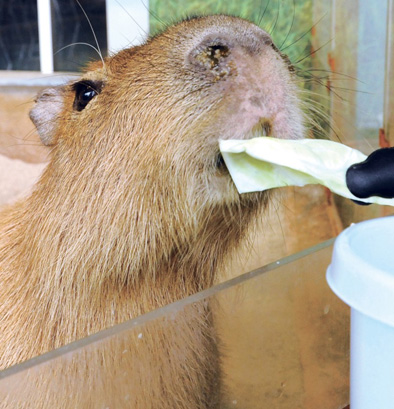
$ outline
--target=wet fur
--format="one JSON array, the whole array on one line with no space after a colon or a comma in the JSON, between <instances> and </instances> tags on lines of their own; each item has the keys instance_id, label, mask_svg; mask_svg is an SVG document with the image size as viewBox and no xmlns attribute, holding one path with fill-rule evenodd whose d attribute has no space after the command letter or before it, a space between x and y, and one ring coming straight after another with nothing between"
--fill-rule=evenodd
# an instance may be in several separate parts
<instances>
[{"instance_id":1,"label":"wet fur","mask_svg":"<svg viewBox=\"0 0 394 409\"><path fill-rule=\"evenodd\" d=\"M298 105L297 92L287 62L272 45L268 35L247 21L223 16L186 20L143 45L123 51L101 63L91 65L82 79L103 82L103 90L80 112L73 109L75 94L73 84L41 93L31 114L44 143L52 146L51 161L31 196L0 213L0 368L7 367L175 301L212 285L215 276L225 265L225 259L238 244L267 200L265 194L238 195L227 173L216 166L219 138L250 138L258 126L269 123L274 137L297 138L303 135L302 115ZM188 307L174 323L155 324L141 343L130 336L120 341L120 345L108 344L78 359L100 367L108 374L105 386L92 386L93 375L88 367L79 387L90 389L90 395L74 392L75 406L63 398L73 388L65 385L55 394L28 399L42 399L40 408L94 407L97 402L124 408L216 408L220 398L220 379L215 337L209 305L203 304ZM231 53L214 61L207 52L207 46L225 41ZM117 356L122 349L133 350L127 357ZM119 373L128 370L127 381L120 381ZM5 401L0 407L15 407ZM108 381L116 376L116 385ZM75 377L67 371L67 379ZM26 395L34 392L26 387Z\"/></svg>"}]
</instances>

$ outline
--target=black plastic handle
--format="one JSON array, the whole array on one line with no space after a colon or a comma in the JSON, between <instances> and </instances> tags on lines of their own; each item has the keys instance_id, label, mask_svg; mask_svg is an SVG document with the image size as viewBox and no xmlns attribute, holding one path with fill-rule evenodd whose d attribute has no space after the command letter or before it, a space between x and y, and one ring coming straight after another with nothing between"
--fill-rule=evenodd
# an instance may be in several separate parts
<instances>
[{"instance_id":1,"label":"black plastic handle","mask_svg":"<svg viewBox=\"0 0 394 409\"><path fill-rule=\"evenodd\" d=\"M372 196L376 196L384 198L394 198L394 148L383 148L375 151L363 162L355 164L349 167L346 174L346 182L348 187L352 194L359 198L365 199Z\"/></svg>"}]
</instances>

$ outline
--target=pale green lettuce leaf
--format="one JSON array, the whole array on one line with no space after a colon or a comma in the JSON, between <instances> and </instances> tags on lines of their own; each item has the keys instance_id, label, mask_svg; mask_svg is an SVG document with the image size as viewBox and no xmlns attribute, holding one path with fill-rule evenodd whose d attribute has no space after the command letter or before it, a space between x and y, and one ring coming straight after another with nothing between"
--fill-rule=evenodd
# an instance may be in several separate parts
<instances>
[{"instance_id":1,"label":"pale green lettuce leaf","mask_svg":"<svg viewBox=\"0 0 394 409\"><path fill-rule=\"evenodd\" d=\"M376 197L365 199L360 199L351 194L346 185L346 171L352 164L364 161L367 157L362 153L343 144L326 140L305 139L299 140L286 140L267 137L260 137L247 140L219 140L220 149L226 165L239 193L262 191L273 188L287 186L303 186L309 184L320 184L325 186L335 193L347 198L367 202L394 206L394 199L387 199Z\"/></svg>"}]
</instances>

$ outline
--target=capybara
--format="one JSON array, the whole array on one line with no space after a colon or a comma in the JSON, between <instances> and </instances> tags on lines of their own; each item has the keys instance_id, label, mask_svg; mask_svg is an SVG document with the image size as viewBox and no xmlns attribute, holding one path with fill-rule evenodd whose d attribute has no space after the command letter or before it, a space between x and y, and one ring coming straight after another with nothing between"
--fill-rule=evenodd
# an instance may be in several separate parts
<instances>
[{"instance_id":1,"label":"capybara","mask_svg":"<svg viewBox=\"0 0 394 409\"><path fill-rule=\"evenodd\" d=\"M180 299L211 286L216 275L268 201L267 193L238 195L219 153L218 139L243 139L264 134L279 138L302 138L305 132L293 67L286 56L281 54L266 31L240 18L218 15L188 19L147 40L145 44L124 50L102 61L90 64L80 79L61 87L43 90L30 114L44 144L52 147L50 162L30 197L4 209L0 215L0 368L5 368ZM220 400L220 376L210 306L205 303L187 308L173 326L153 327L149 336L144 337L144 348L131 344L130 362L123 365L144 368L140 373L127 379L128 401L111 401L107 407L143 409L217 408ZM97 407L88 396L79 396L79 403L72 406L62 401L60 387L56 397L43 396L39 408ZM117 362L114 357L102 363L116 372ZM110 375L103 389L112 387Z\"/></svg>"}]
</instances>

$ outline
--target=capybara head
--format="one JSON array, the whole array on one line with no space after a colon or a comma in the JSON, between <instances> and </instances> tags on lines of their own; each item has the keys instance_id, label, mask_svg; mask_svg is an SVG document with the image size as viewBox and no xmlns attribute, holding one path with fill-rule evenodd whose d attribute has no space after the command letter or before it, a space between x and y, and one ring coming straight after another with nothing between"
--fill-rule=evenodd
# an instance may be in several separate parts
<instances>
[{"instance_id":1,"label":"capybara head","mask_svg":"<svg viewBox=\"0 0 394 409\"><path fill-rule=\"evenodd\" d=\"M53 147L51 162L37 188L35 195L40 194L41 210L56 233L49 244L53 251L76 251L81 248L90 248L83 261L85 269L93 268L98 251L103 252L108 263L105 272L122 270L123 274L133 270L131 259L136 259L150 265L164 261L170 264L176 253L190 262L188 251L194 246L202 255L219 242L238 240L251 215L265 200L263 194L250 194L239 196L221 159L218 147L218 139L244 139L263 134L280 138L300 138L303 134L303 121L291 64L278 50L267 33L251 23L241 19L227 16L212 16L187 20L148 40L144 45L124 50L102 62L91 64L79 80L64 87L43 91L30 115L44 143ZM116 254L123 254L127 249L127 258L120 261Z\"/></svg>"}]
</instances>

